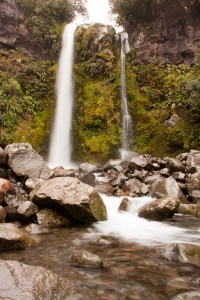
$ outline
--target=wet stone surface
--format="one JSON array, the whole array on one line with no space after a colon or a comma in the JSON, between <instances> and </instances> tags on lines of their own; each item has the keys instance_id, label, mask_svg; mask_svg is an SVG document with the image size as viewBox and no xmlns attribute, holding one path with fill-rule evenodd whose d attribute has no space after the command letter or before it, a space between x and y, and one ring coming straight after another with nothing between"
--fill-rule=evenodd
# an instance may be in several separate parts
<instances>
[{"instance_id":1,"label":"wet stone surface","mask_svg":"<svg viewBox=\"0 0 200 300\"><path fill-rule=\"evenodd\" d=\"M182 293L190 292L192 290L198 290L200 281L200 262L196 264L173 260L162 256L156 250L156 246L145 246L133 243L125 242L113 237L103 236L98 238L88 235L88 229L83 227L76 228L54 229L47 235L40 235L40 243L33 248L29 248L22 251L11 251L4 253L0 252L0 259L15 260L31 265L40 265L48 269L65 278L69 278L76 281L81 287L85 295L85 299L94 299L107 300L118 299L122 300L133 299L163 300L168 299ZM73 252L82 250L87 250L103 258L104 268L86 268L73 265L70 259ZM174 226L177 226L177 222L181 224L179 218L175 219ZM195 227L197 220L193 219ZM192 221L190 218L190 226L192 226Z\"/></svg>"}]
</instances>

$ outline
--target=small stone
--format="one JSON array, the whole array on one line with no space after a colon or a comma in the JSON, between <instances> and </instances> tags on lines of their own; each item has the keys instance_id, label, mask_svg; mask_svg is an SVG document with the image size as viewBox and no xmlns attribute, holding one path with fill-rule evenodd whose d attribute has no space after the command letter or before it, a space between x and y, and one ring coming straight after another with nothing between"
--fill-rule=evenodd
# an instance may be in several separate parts
<instances>
[{"instance_id":1,"label":"small stone","mask_svg":"<svg viewBox=\"0 0 200 300\"><path fill-rule=\"evenodd\" d=\"M101 258L99 256L92 253L88 251L83 250L73 254L71 257L71 260L73 264L80 266L84 266L84 267L88 266L95 267L103 267L103 262Z\"/></svg>"}]
</instances>

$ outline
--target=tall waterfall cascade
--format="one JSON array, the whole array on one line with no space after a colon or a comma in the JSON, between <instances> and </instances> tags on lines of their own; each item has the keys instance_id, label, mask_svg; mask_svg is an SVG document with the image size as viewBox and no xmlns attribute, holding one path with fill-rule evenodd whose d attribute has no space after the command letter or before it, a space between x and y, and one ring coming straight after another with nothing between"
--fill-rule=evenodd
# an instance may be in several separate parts
<instances>
[{"instance_id":1,"label":"tall waterfall cascade","mask_svg":"<svg viewBox=\"0 0 200 300\"><path fill-rule=\"evenodd\" d=\"M73 23L67 25L64 31L63 35L62 44L62 48L59 61L59 64L56 81L56 93L57 99L56 110L54 119L52 135L50 145L48 163L50 167L62 166L65 168L70 168L74 166L71 160L71 147L72 143L71 138L72 111L73 105L73 72L72 74L73 67L74 45L74 36L77 25Z\"/></svg>"},{"instance_id":2,"label":"tall waterfall cascade","mask_svg":"<svg viewBox=\"0 0 200 300\"><path fill-rule=\"evenodd\" d=\"M127 97L127 93L126 88L127 90L126 79L126 55L130 50L129 44L128 41L128 34L125 32L121 34L121 89L122 109L122 147L120 150L120 156L122 160L130 160L130 143L132 142L133 138L132 119L129 113L128 106Z\"/></svg>"}]
</instances>

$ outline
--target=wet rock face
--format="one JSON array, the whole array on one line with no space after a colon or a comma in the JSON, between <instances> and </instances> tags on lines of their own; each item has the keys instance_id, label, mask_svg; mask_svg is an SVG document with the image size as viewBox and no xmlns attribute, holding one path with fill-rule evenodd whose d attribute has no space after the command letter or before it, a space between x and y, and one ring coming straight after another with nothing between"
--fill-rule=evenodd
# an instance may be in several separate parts
<instances>
[{"instance_id":1,"label":"wet rock face","mask_svg":"<svg viewBox=\"0 0 200 300\"><path fill-rule=\"evenodd\" d=\"M53 176L53 171L48 168L43 159L32 147L30 144L26 143L15 143L17 144L12 144L8 145L5 149L5 151L8 156L8 164L13 171L14 171L16 175L21 176L25 176L29 178L35 178L48 179Z\"/></svg>"},{"instance_id":2,"label":"wet rock face","mask_svg":"<svg viewBox=\"0 0 200 300\"><path fill-rule=\"evenodd\" d=\"M131 20L127 20L125 26L126 30L129 34L130 43L132 48L136 51L136 61L140 63L152 63L154 62L159 63L178 64L182 63L187 64L191 64L198 60L198 56L200 44L199 35L200 37L200 18L192 5L192 1L181 0L177 1L175 6L171 5L170 8L164 6L161 11L157 11L151 23L145 24L139 24L139 26L134 26L131 24ZM167 5L169 5L166 0Z\"/></svg>"},{"instance_id":3,"label":"wet rock face","mask_svg":"<svg viewBox=\"0 0 200 300\"><path fill-rule=\"evenodd\" d=\"M19 18L19 12L16 5L15 0L1 0L0 3L0 13L1 11L0 18L0 29L1 27L0 34L0 45L3 44L3 46L13 47L15 46L18 34L17 29Z\"/></svg>"},{"instance_id":4,"label":"wet rock face","mask_svg":"<svg viewBox=\"0 0 200 300\"><path fill-rule=\"evenodd\" d=\"M7 299L14 300L18 299L23 300L31 299L30 300L51 300L58 299L56 300L71 299L79 299L76 295L76 288L75 284L71 281L60 277L52 272L42 267L30 266L20 263L16 261L6 261L0 260L0 290L1 292L0 299L5 300Z\"/></svg>"},{"instance_id":5,"label":"wet rock face","mask_svg":"<svg viewBox=\"0 0 200 300\"><path fill-rule=\"evenodd\" d=\"M32 244L34 244L34 240L29 237L25 234L21 230L17 228L17 226L13 224L6 223L4 224L0 224L0 250L14 250L23 249L31 245Z\"/></svg>"},{"instance_id":6,"label":"wet rock face","mask_svg":"<svg viewBox=\"0 0 200 300\"><path fill-rule=\"evenodd\" d=\"M104 220L107 218L106 208L99 194L95 190L94 188L81 182L77 179L69 177L59 177L48 180L38 188L32 191L31 196L32 201L37 205L41 207L49 207L59 209L65 214L71 218L77 221L84 223L89 223L97 221Z\"/></svg>"},{"instance_id":7,"label":"wet rock face","mask_svg":"<svg viewBox=\"0 0 200 300\"><path fill-rule=\"evenodd\" d=\"M73 254L71 258L72 263L79 266L84 266L101 267L103 266L103 262L101 258L99 256L92 253L88 251L83 250Z\"/></svg>"},{"instance_id":8,"label":"wet rock face","mask_svg":"<svg viewBox=\"0 0 200 300\"><path fill-rule=\"evenodd\" d=\"M139 216L144 218L147 219L159 221L164 220L170 218L176 213L177 213L180 202L178 198L168 197L164 197L152 202L149 204L148 204L139 210Z\"/></svg>"}]
</instances>

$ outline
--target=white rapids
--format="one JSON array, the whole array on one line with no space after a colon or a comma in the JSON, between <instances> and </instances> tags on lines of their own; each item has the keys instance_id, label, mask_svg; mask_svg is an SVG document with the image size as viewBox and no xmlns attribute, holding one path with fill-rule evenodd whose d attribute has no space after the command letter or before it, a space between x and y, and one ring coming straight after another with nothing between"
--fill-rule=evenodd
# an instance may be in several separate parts
<instances>
[{"instance_id":1,"label":"white rapids","mask_svg":"<svg viewBox=\"0 0 200 300\"><path fill-rule=\"evenodd\" d=\"M157 245L173 243L189 243L193 244L200 245L200 234L197 228L189 229L173 226L168 224L164 222L152 221L148 220L138 217L138 209L150 202L154 200L149 197L142 197L134 198L128 197L132 204L130 206L127 212L118 212L118 208L122 199L122 197L119 198L111 196L101 195L102 198L106 206L108 215L108 220L96 223L90 231L89 236L94 237L92 236L100 235L113 236L120 239L130 242L138 243L144 245Z\"/></svg>"}]
</instances>

